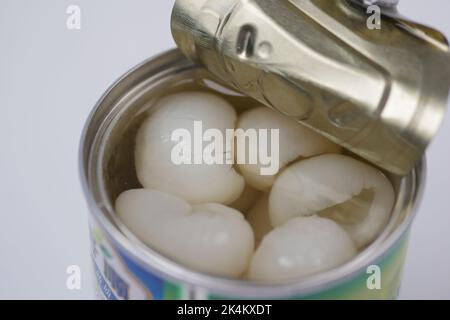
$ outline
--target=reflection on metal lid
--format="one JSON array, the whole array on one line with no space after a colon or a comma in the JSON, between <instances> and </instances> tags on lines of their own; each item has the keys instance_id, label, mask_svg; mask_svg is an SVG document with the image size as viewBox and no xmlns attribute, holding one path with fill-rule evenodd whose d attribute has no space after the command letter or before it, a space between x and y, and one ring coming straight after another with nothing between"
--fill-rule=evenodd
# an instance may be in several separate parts
<instances>
[{"instance_id":1,"label":"reflection on metal lid","mask_svg":"<svg viewBox=\"0 0 450 320\"><path fill-rule=\"evenodd\" d=\"M446 105L450 83L450 57L445 37L437 31L394 16L383 16L381 29L370 30L367 26L368 17L364 9L348 1L310 0L177 0L172 17L172 30L175 41L186 56L202 65L230 86L259 101L290 116L378 166L396 174L407 174L422 156L426 147L440 125Z\"/></svg>"}]
</instances>

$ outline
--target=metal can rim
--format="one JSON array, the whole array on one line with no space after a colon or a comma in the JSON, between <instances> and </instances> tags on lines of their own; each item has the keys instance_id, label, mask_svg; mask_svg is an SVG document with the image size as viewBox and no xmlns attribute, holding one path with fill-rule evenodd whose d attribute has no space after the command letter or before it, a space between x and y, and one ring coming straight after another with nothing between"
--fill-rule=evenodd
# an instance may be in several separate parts
<instances>
[{"instance_id":1,"label":"metal can rim","mask_svg":"<svg viewBox=\"0 0 450 320\"><path fill-rule=\"evenodd\" d=\"M185 59L177 49L172 49L145 60L128 71L112 84L100 98L91 112L84 127L79 148L79 170L82 189L87 200L89 209L96 220L106 233L107 237L124 252L129 253L135 262L145 269L160 276L165 279L175 282L181 282L191 287L200 288L225 295L258 298L284 297L293 295L300 296L316 293L322 289L337 286L361 271L366 266L381 258L407 231L414 219L423 195L426 173L426 160L425 155L410 174L413 184L408 203L413 205L407 210L411 211L401 224L381 242L376 248L373 244L348 263L338 268L303 279L285 284L263 284L235 279L222 278L193 271L162 256L150 251L147 247L133 242L122 233L106 216L104 207L100 208L97 203L89 185L88 176L88 157L91 151L86 149L87 138L95 115L102 104L112 91L128 77L149 63L155 63L159 60L170 56L174 59Z\"/></svg>"}]
</instances>

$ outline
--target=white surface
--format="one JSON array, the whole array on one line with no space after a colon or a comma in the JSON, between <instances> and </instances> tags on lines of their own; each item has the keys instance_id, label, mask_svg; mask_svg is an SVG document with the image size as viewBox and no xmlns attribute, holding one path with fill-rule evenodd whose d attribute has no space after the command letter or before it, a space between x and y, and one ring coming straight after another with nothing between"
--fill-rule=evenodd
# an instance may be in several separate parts
<instances>
[{"instance_id":1,"label":"white surface","mask_svg":"<svg viewBox=\"0 0 450 320\"><path fill-rule=\"evenodd\" d=\"M93 298L91 267L87 226L87 210L78 179L78 144L83 125L94 104L111 83L130 68L145 59L173 46L169 26L170 13L173 1L124 0L120 1L78 0L67 1L63 0L44 1L0 0L0 90L1 106L0 129L0 201L1 207L0 258L0 298ZM450 298L450 214L448 191L450 187L450 150L447 138L450 134L450 119L448 115L440 132L428 152L428 183L421 211L414 225L401 296L403 298ZM449 4L446 0L403 0L401 7L404 14L437 27L450 36L450 21L447 16ZM66 288L66 266L78 264L82 271L82 291L71 291ZM69 31L66 27L66 8L71 4L80 5L82 12L82 28L78 31Z\"/></svg>"}]
</instances>

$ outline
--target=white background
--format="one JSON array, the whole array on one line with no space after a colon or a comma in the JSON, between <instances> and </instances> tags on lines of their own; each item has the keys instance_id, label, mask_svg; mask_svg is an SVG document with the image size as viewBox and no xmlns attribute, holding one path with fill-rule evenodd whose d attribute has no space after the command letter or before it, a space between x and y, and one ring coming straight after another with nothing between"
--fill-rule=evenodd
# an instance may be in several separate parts
<instances>
[{"instance_id":1,"label":"white background","mask_svg":"<svg viewBox=\"0 0 450 320\"><path fill-rule=\"evenodd\" d=\"M111 83L130 68L149 57L174 46L169 29L170 13L173 1L163 0L102 1L98 0L46 1L0 0L0 215L0 298L82 298L91 299L93 295L87 224L87 210L78 179L78 144L84 122L97 100ZM401 294L401 298L450 298L450 151L448 138L450 134L450 119L447 115L441 130L428 151L428 181L424 200L418 217L414 225ZM405 15L438 28L450 37L449 0L403 0L400 9ZM82 271L82 291L70 291L65 287L67 265L78 264ZM78 31L69 31L66 27L66 8L71 4L80 5L82 12L82 28Z\"/></svg>"}]
</instances>

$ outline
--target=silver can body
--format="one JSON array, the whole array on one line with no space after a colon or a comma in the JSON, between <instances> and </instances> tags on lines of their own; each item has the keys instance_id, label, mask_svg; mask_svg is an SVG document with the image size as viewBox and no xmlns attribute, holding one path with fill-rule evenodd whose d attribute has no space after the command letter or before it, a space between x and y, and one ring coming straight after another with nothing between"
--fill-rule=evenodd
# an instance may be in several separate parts
<instances>
[{"instance_id":1,"label":"silver can body","mask_svg":"<svg viewBox=\"0 0 450 320\"><path fill-rule=\"evenodd\" d=\"M98 102L86 125L80 148L80 161L81 179L89 207L92 247L92 255L100 297L108 299L218 299L227 298L292 299L391 299L397 296L401 280L402 270L407 247L410 228L420 201L425 175L425 163L424 158L408 175L401 177L388 174L396 191L396 203L389 223L379 238L350 262L333 270L290 283L277 285L263 285L241 280L225 279L192 271L172 261L146 246L130 233L117 218L114 213L114 199L123 191L140 186L133 172L134 161L132 150L137 129L146 115L145 111L160 97L174 91L187 90L200 86L209 91L224 95L235 104L247 108L253 107L249 99L224 87L203 68L189 61L177 50L172 50L144 62L126 74L113 85ZM371 282L375 276L379 276L379 286L372 286Z\"/></svg>"}]
</instances>

